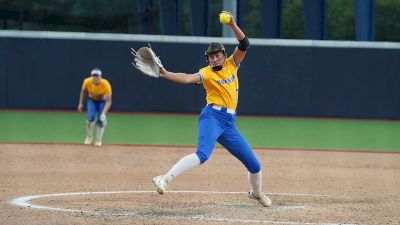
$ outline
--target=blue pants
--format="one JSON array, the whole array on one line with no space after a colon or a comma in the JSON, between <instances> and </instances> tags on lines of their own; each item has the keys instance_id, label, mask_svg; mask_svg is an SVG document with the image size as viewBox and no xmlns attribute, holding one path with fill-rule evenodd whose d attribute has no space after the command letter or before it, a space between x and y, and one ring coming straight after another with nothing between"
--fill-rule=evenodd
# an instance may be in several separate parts
<instances>
[{"instance_id":1,"label":"blue pants","mask_svg":"<svg viewBox=\"0 0 400 225\"><path fill-rule=\"evenodd\" d=\"M248 143L235 127L236 116L228 113L222 109L221 111L214 109L210 104L209 106L204 107L200 115L198 123L198 147L196 153L200 160L201 164L205 162L210 156L214 148L217 141L233 155L243 163L249 172L254 173L258 173L260 170L260 164L254 153Z\"/></svg>"},{"instance_id":2,"label":"blue pants","mask_svg":"<svg viewBox=\"0 0 400 225\"><path fill-rule=\"evenodd\" d=\"M102 112L105 106L106 101L97 101L90 98L87 98L87 119L89 122L93 122L96 118L96 112L97 114L97 121L98 125L102 127L103 125L99 119Z\"/></svg>"}]
</instances>

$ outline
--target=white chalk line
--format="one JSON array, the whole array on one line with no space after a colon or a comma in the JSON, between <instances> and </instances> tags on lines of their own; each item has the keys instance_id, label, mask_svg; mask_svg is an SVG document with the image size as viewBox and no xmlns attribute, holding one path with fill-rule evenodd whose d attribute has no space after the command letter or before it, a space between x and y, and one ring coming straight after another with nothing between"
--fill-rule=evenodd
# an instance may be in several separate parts
<instances>
[{"instance_id":1,"label":"white chalk line","mask_svg":"<svg viewBox=\"0 0 400 225\"><path fill-rule=\"evenodd\" d=\"M105 213L76 209L72 209L39 205L30 203L30 201L41 198L65 196L82 195L112 194L142 194L157 193L154 191L106 191L102 192L82 192L60 193L38 195L21 197L10 200L11 204L22 207L39 209L63 212L67 212L90 215L104 215ZM276 224L299 225L358 225L356 224L348 224L342 223L338 224L334 223L321 223L305 222L283 221L269 221L265 220L243 219L227 218L202 215L188 216L166 216L158 215L157 219L182 220L187 220L189 221L194 220L205 221L222 222L245 223L268 224ZM207 191L167 191L167 193L181 193L204 194L246 194L246 192L229 192ZM130 216L138 218L151 219L155 218L143 215L136 211L131 212L113 213L107 213L108 215L117 216ZM329 195L315 194L289 193L266 193L269 195L301 196L318 197L329 197ZM293 208L301 208L305 206L293 206ZM283 206L288 210L291 206Z\"/></svg>"}]
</instances>

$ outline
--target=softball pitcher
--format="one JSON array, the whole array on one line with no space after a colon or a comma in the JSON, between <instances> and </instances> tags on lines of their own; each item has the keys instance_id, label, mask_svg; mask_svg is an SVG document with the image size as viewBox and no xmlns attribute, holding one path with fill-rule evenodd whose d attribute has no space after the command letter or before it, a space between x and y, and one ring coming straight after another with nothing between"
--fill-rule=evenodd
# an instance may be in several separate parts
<instances>
[{"instance_id":1,"label":"softball pitcher","mask_svg":"<svg viewBox=\"0 0 400 225\"><path fill-rule=\"evenodd\" d=\"M237 25L231 14L229 19L226 24L230 26L239 42L233 54L228 57L224 47L222 43L211 43L205 52L206 59L209 65L200 69L196 74L177 73L168 71L164 68L160 68L160 76L166 79L183 84L200 83L205 87L206 95L207 105L203 108L198 121L198 142L197 151L180 159L165 175L161 175L153 178L153 182L157 188L158 194L164 194L167 186L177 176L207 161L211 154L217 141L223 146L234 156L244 164L248 171L248 178L251 188L248 194L249 198L254 199L266 207L271 206L271 201L266 194L262 192L262 177L260 163L248 143L235 127L236 113L236 109L238 102L239 88L239 84L237 72L243 59L245 58L246 51L250 46L249 40Z\"/></svg>"},{"instance_id":2,"label":"softball pitcher","mask_svg":"<svg viewBox=\"0 0 400 225\"><path fill-rule=\"evenodd\" d=\"M83 83L79 101L78 109L79 113L83 111L83 101L87 94L88 95L87 102L87 136L83 144L92 144L93 136L93 129L96 124L96 139L95 146L101 146L105 127L107 124L106 114L107 114L111 106L112 102L112 92L110 83L106 79L102 78L102 72L99 68L95 68L91 70L91 77L86 78ZM97 114L97 121L96 118L96 112Z\"/></svg>"}]
</instances>

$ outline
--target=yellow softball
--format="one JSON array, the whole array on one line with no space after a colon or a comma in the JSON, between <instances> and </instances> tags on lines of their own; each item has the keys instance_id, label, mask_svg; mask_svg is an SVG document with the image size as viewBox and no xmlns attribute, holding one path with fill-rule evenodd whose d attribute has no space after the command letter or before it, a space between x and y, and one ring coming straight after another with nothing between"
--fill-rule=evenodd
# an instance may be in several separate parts
<instances>
[{"instance_id":1,"label":"yellow softball","mask_svg":"<svg viewBox=\"0 0 400 225\"><path fill-rule=\"evenodd\" d=\"M224 24L228 24L229 23L231 19L231 15L229 13L225 12L221 12L219 15L219 17L220 23Z\"/></svg>"}]
</instances>

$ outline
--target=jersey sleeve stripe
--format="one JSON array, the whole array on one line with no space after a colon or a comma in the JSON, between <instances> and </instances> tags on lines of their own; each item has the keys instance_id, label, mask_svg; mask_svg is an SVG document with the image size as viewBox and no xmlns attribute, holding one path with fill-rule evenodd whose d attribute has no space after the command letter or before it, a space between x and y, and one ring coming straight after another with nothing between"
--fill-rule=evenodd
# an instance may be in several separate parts
<instances>
[{"instance_id":1,"label":"jersey sleeve stripe","mask_svg":"<svg viewBox=\"0 0 400 225\"><path fill-rule=\"evenodd\" d=\"M200 83L202 83L204 79L203 75L199 72L199 73L196 74L198 75L200 79Z\"/></svg>"},{"instance_id":2,"label":"jersey sleeve stripe","mask_svg":"<svg viewBox=\"0 0 400 225\"><path fill-rule=\"evenodd\" d=\"M235 66L238 67L240 67L240 64L236 63L236 62L233 56L232 57L232 61L233 61Z\"/></svg>"}]
</instances>

